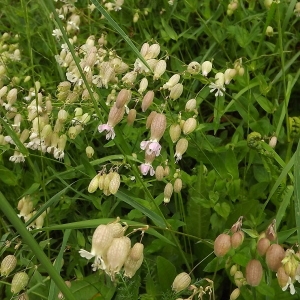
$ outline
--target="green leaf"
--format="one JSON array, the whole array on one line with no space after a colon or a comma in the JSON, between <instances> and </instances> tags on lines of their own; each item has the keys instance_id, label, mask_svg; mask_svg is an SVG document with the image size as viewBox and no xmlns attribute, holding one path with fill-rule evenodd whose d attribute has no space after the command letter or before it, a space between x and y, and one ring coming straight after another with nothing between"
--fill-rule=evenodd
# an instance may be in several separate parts
<instances>
[{"instance_id":1,"label":"green leaf","mask_svg":"<svg viewBox=\"0 0 300 300\"><path fill-rule=\"evenodd\" d=\"M177 275L175 266L168 260L163 257L159 256L158 256L156 260L158 277L158 281L160 285L161 290L164 292L170 291L173 281Z\"/></svg>"},{"instance_id":2,"label":"green leaf","mask_svg":"<svg viewBox=\"0 0 300 300\"><path fill-rule=\"evenodd\" d=\"M262 295L264 295L268 297L274 298L275 294L275 292L273 288L269 285L264 282L261 282L256 288L257 292L258 292Z\"/></svg>"},{"instance_id":3,"label":"green leaf","mask_svg":"<svg viewBox=\"0 0 300 300\"><path fill-rule=\"evenodd\" d=\"M260 106L268 113L274 113L274 105L265 97L256 93L253 94L255 99Z\"/></svg>"},{"instance_id":4,"label":"green leaf","mask_svg":"<svg viewBox=\"0 0 300 300\"><path fill-rule=\"evenodd\" d=\"M11 171L5 167L1 165L0 166L0 180L6 184L10 186L15 186L19 183L18 182L16 175Z\"/></svg>"},{"instance_id":5,"label":"green leaf","mask_svg":"<svg viewBox=\"0 0 300 300\"><path fill-rule=\"evenodd\" d=\"M230 210L231 210L229 204L225 202L220 203L222 204L218 203L214 206L214 210L221 216L225 219L229 216Z\"/></svg>"},{"instance_id":6,"label":"green leaf","mask_svg":"<svg viewBox=\"0 0 300 300\"><path fill-rule=\"evenodd\" d=\"M177 33L174 30L170 25L166 23L164 18L161 18L162 25L166 32L169 38L177 41L178 37Z\"/></svg>"},{"instance_id":7,"label":"green leaf","mask_svg":"<svg viewBox=\"0 0 300 300\"><path fill-rule=\"evenodd\" d=\"M209 272L210 273L215 272L224 268L225 268L225 261L227 260L217 257L214 258L214 259L209 262L206 266L203 271L205 272Z\"/></svg>"}]
</instances>

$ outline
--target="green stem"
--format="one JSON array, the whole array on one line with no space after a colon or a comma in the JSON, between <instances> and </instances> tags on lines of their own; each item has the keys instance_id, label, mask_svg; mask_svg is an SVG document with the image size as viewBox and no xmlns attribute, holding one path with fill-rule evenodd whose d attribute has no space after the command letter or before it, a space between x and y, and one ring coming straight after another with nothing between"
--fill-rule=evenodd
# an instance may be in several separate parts
<instances>
[{"instance_id":1,"label":"green stem","mask_svg":"<svg viewBox=\"0 0 300 300\"><path fill-rule=\"evenodd\" d=\"M15 228L19 234L22 238L23 242L29 246L32 252L37 258L45 269L51 278L64 295L67 300L76 300L76 299L71 292L59 274L55 269L48 258L42 250L35 239L30 233L20 219L18 218L16 213L2 193L0 191L0 200L1 204L0 208L10 222Z\"/></svg>"}]
</instances>

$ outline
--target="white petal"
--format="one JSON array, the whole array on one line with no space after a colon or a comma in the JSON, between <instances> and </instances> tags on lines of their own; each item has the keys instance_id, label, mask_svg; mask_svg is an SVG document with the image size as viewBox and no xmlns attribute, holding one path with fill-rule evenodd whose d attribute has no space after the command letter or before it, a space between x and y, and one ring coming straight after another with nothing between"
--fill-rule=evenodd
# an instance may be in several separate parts
<instances>
[{"instance_id":1,"label":"white petal","mask_svg":"<svg viewBox=\"0 0 300 300\"><path fill-rule=\"evenodd\" d=\"M86 259L90 259L94 257L95 256L91 253L83 249L80 249L79 252L80 256L86 258Z\"/></svg>"}]
</instances>

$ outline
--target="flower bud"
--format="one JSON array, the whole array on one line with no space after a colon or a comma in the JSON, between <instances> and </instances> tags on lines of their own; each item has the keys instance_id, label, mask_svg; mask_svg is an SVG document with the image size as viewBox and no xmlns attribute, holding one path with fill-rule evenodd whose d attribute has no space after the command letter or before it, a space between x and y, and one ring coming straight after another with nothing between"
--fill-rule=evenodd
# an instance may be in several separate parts
<instances>
[{"instance_id":1,"label":"flower bud","mask_svg":"<svg viewBox=\"0 0 300 300\"><path fill-rule=\"evenodd\" d=\"M171 183L167 183L167 184L164 189L164 203L169 203L170 201L170 199L173 193L173 185Z\"/></svg>"},{"instance_id":2,"label":"flower bud","mask_svg":"<svg viewBox=\"0 0 300 300\"><path fill-rule=\"evenodd\" d=\"M178 74L174 74L168 81L166 84L164 84L162 88L165 89L169 89L176 85L179 81L180 79L180 75Z\"/></svg>"},{"instance_id":3,"label":"flower bud","mask_svg":"<svg viewBox=\"0 0 300 300\"><path fill-rule=\"evenodd\" d=\"M151 140L154 140L159 141L163 135L165 131L166 127L166 116L163 114L157 113L154 117L151 123L151 129L150 127L151 133Z\"/></svg>"},{"instance_id":4,"label":"flower bud","mask_svg":"<svg viewBox=\"0 0 300 300\"><path fill-rule=\"evenodd\" d=\"M18 293L27 286L29 280L29 276L24 272L19 272L15 274L12 280L11 287L11 292L14 294Z\"/></svg>"},{"instance_id":5,"label":"flower bud","mask_svg":"<svg viewBox=\"0 0 300 300\"><path fill-rule=\"evenodd\" d=\"M68 116L68 112L63 109L61 109L58 113L58 120L62 123L63 123L67 120Z\"/></svg>"},{"instance_id":6,"label":"flower bud","mask_svg":"<svg viewBox=\"0 0 300 300\"><path fill-rule=\"evenodd\" d=\"M92 157L94 154L94 150L91 146L87 146L86 149L86 154L88 158L92 158Z\"/></svg>"},{"instance_id":7,"label":"flower bud","mask_svg":"<svg viewBox=\"0 0 300 300\"><path fill-rule=\"evenodd\" d=\"M118 238L124 236L124 231L128 228L125 226L124 228L120 223L116 222L113 222L115 223L111 223L107 225L110 229L112 232L112 234L114 238Z\"/></svg>"},{"instance_id":8,"label":"flower bud","mask_svg":"<svg viewBox=\"0 0 300 300\"><path fill-rule=\"evenodd\" d=\"M170 168L167 164L164 169L164 177L165 177L169 176L170 172Z\"/></svg>"},{"instance_id":9,"label":"flower bud","mask_svg":"<svg viewBox=\"0 0 300 300\"><path fill-rule=\"evenodd\" d=\"M113 172L113 175L110 181L108 189L109 189L110 193L114 195L118 190L120 186L120 176L117 172Z\"/></svg>"},{"instance_id":10,"label":"flower bud","mask_svg":"<svg viewBox=\"0 0 300 300\"><path fill-rule=\"evenodd\" d=\"M175 182L174 183L174 192L176 193L180 193L180 192L182 188L182 180L180 178L176 178Z\"/></svg>"},{"instance_id":11,"label":"flower bud","mask_svg":"<svg viewBox=\"0 0 300 300\"><path fill-rule=\"evenodd\" d=\"M277 137L276 136L272 136L269 142L269 146L272 148L275 148L277 143Z\"/></svg>"},{"instance_id":12,"label":"flower bud","mask_svg":"<svg viewBox=\"0 0 300 300\"><path fill-rule=\"evenodd\" d=\"M182 156L186 151L188 147L188 140L183 138L179 140L176 145L176 151L174 156L176 157L176 162L177 162L182 159Z\"/></svg>"},{"instance_id":13,"label":"flower bud","mask_svg":"<svg viewBox=\"0 0 300 300\"><path fill-rule=\"evenodd\" d=\"M140 53L145 59L145 57L146 55L149 50L150 45L148 43L144 43L141 48Z\"/></svg>"},{"instance_id":14,"label":"flower bud","mask_svg":"<svg viewBox=\"0 0 300 300\"><path fill-rule=\"evenodd\" d=\"M27 140L30 134L30 131L28 129L24 129L21 134L20 137L20 141L23 143Z\"/></svg>"},{"instance_id":15,"label":"flower bud","mask_svg":"<svg viewBox=\"0 0 300 300\"><path fill-rule=\"evenodd\" d=\"M239 297L240 293L240 289L239 288L235 288L237 289L234 289L230 295L230 300L235 300Z\"/></svg>"},{"instance_id":16,"label":"flower bud","mask_svg":"<svg viewBox=\"0 0 300 300\"><path fill-rule=\"evenodd\" d=\"M136 118L136 113L137 115L136 109L130 109L128 113L127 120L128 125L132 125L134 122Z\"/></svg>"},{"instance_id":17,"label":"flower bud","mask_svg":"<svg viewBox=\"0 0 300 300\"><path fill-rule=\"evenodd\" d=\"M148 86L148 81L146 77L145 77L141 80L138 91L141 95L147 88Z\"/></svg>"},{"instance_id":18,"label":"flower bud","mask_svg":"<svg viewBox=\"0 0 300 300\"><path fill-rule=\"evenodd\" d=\"M258 286L261 281L263 274L263 269L261 264L259 260L253 259L249 261L246 267L246 279L247 283L251 286Z\"/></svg>"},{"instance_id":19,"label":"flower bud","mask_svg":"<svg viewBox=\"0 0 300 300\"><path fill-rule=\"evenodd\" d=\"M242 231L238 231L234 233L231 237L231 244L233 249L237 249L243 242L244 238L244 233Z\"/></svg>"},{"instance_id":20,"label":"flower bud","mask_svg":"<svg viewBox=\"0 0 300 300\"><path fill-rule=\"evenodd\" d=\"M123 83L129 85L133 85L135 81L137 76L137 72L133 71L126 73L122 78Z\"/></svg>"},{"instance_id":21,"label":"flower bud","mask_svg":"<svg viewBox=\"0 0 300 300\"><path fill-rule=\"evenodd\" d=\"M174 100L178 99L181 95L183 91L183 85L181 83L177 83L177 84L170 88L170 96L169 94L170 99Z\"/></svg>"},{"instance_id":22,"label":"flower bud","mask_svg":"<svg viewBox=\"0 0 300 300\"><path fill-rule=\"evenodd\" d=\"M13 255L8 255L2 260L1 265L1 276L5 276L7 277L15 268L17 264L17 260L15 256Z\"/></svg>"},{"instance_id":23,"label":"flower bud","mask_svg":"<svg viewBox=\"0 0 300 300\"><path fill-rule=\"evenodd\" d=\"M193 75L199 74L201 70L201 66L198 62L194 61L190 63L187 67L187 72Z\"/></svg>"},{"instance_id":24,"label":"flower bud","mask_svg":"<svg viewBox=\"0 0 300 300\"><path fill-rule=\"evenodd\" d=\"M122 119L124 115L125 111L125 107L119 108L117 108L116 104L112 107L111 107L108 118L108 124L113 127L119 123Z\"/></svg>"},{"instance_id":25,"label":"flower bud","mask_svg":"<svg viewBox=\"0 0 300 300\"><path fill-rule=\"evenodd\" d=\"M146 55L144 56L145 60L152 59L156 58L159 54L160 52L160 48L159 44L152 44L148 49Z\"/></svg>"},{"instance_id":26,"label":"flower bud","mask_svg":"<svg viewBox=\"0 0 300 300\"><path fill-rule=\"evenodd\" d=\"M77 130L75 126L70 126L72 127L69 127L68 131L68 135L71 140L75 139L76 138L78 134Z\"/></svg>"},{"instance_id":27,"label":"flower bud","mask_svg":"<svg viewBox=\"0 0 300 300\"><path fill-rule=\"evenodd\" d=\"M197 122L195 118L190 118L186 120L183 126L182 130L185 135L187 135L191 133L195 130L197 126Z\"/></svg>"},{"instance_id":28,"label":"flower bud","mask_svg":"<svg viewBox=\"0 0 300 300\"><path fill-rule=\"evenodd\" d=\"M246 281L242 272L240 271L236 271L236 273L234 275L234 280L235 284L239 289L242 285L243 287L244 282Z\"/></svg>"},{"instance_id":29,"label":"flower bud","mask_svg":"<svg viewBox=\"0 0 300 300\"><path fill-rule=\"evenodd\" d=\"M273 2L273 0L264 0L264 4L267 9L271 9L270 8Z\"/></svg>"},{"instance_id":30,"label":"flower bud","mask_svg":"<svg viewBox=\"0 0 300 300\"><path fill-rule=\"evenodd\" d=\"M130 278L132 278L136 272L140 267L143 261L144 255L143 256L144 245L140 243L136 243L132 248L130 251L128 256L124 264L124 271L125 271L124 275Z\"/></svg>"},{"instance_id":31,"label":"flower bud","mask_svg":"<svg viewBox=\"0 0 300 300\"><path fill-rule=\"evenodd\" d=\"M272 37L274 32L273 31L273 27L269 26L267 26L265 34L270 37Z\"/></svg>"},{"instance_id":32,"label":"flower bud","mask_svg":"<svg viewBox=\"0 0 300 300\"><path fill-rule=\"evenodd\" d=\"M174 293L178 293L182 291L187 288L190 284L191 283L191 279L190 275L185 272L181 272L183 273L178 274L175 278L172 285L172 290L176 292Z\"/></svg>"},{"instance_id":33,"label":"flower bud","mask_svg":"<svg viewBox=\"0 0 300 300\"><path fill-rule=\"evenodd\" d=\"M267 251L270 246L270 240L264 237L264 238L259 239L259 241L257 243L257 251L260 256L264 256L265 255Z\"/></svg>"},{"instance_id":34,"label":"flower bud","mask_svg":"<svg viewBox=\"0 0 300 300\"><path fill-rule=\"evenodd\" d=\"M276 244L272 244L268 249L266 253L266 263L269 269L276 272L281 265L282 265L281 262L285 256L285 252L283 248L280 245Z\"/></svg>"},{"instance_id":35,"label":"flower bud","mask_svg":"<svg viewBox=\"0 0 300 300\"><path fill-rule=\"evenodd\" d=\"M150 128L151 125L153 120L157 113L156 111L152 111L147 118L146 123L146 127L147 129Z\"/></svg>"},{"instance_id":36,"label":"flower bud","mask_svg":"<svg viewBox=\"0 0 300 300\"><path fill-rule=\"evenodd\" d=\"M160 165L156 167L155 174L156 179L159 181L163 180L164 174L164 168Z\"/></svg>"},{"instance_id":37,"label":"flower bud","mask_svg":"<svg viewBox=\"0 0 300 300\"><path fill-rule=\"evenodd\" d=\"M100 174L99 181L99 189L102 191L104 188L104 183L106 175L107 174L102 174L101 176Z\"/></svg>"},{"instance_id":38,"label":"flower bud","mask_svg":"<svg viewBox=\"0 0 300 300\"><path fill-rule=\"evenodd\" d=\"M27 293L25 292L23 293L18 296L18 300L29 300L29 297Z\"/></svg>"},{"instance_id":39,"label":"flower bud","mask_svg":"<svg viewBox=\"0 0 300 300\"><path fill-rule=\"evenodd\" d=\"M278 268L277 273L277 277L278 283L280 286L282 288L286 286L289 280L289 277L285 272L284 268L282 266Z\"/></svg>"},{"instance_id":40,"label":"flower bud","mask_svg":"<svg viewBox=\"0 0 300 300\"><path fill-rule=\"evenodd\" d=\"M94 255L102 257L106 255L108 249L111 245L113 241L113 236L111 228L106 225L102 224L98 226L93 234L92 241L92 246L91 253Z\"/></svg>"},{"instance_id":41,"label":"flower bud","mask_svg":"<svg viewBox=\"0 0 300 300\"><path fill-rule=\"evenodd\" d=\"M232 276L236 275L235 274L238 270L237 265L235 264L231 266L230 271L230 275Z\"/></svg>"},{"instance_id":42,"label":"flower bud","mask_svg":"<svg viewBox=\"0 0 300 300\"><path fill-rule=\"evenodd\" d=\"M154 92L152 91L148 91L145 95L142 101L142 111L145 112L149 107L152 103L154 98Z\"/></svg>"},{"instance_id":43,"label":"flower bud","mask_svg":"<svg viewBox=\"0 0 300 300\"><path fill-rule=\"evenodd\" d=\"M221 234L215 239L214 246L214 252L217 257L222 257L227 254L227 253L231 248L231 237L227 234L223 234L225 233Z\"/></svg>"},{"instance_id":44,"label":"flower bud","mask_svg":"<svg viewBox=\"0 0 300 300\"><path fill-rule=\"evenodd\" d=\"M107 258L106 256L107 263L107 267L106 271L111 277L113 281L114 279L115 274L119 272L123 266L127 258L130 251L131 246L131 242L129 238L124 236L119 238L114 238L108 250L107 251Z\"/></svg>"},{"instance_id":45,"label":"flower bud","mask_svg":"<svg viewBox=\"0 0 300 300\"><path fill-rule=\"evenodd\" d=\"M195 110L197 106L196 99L191 99L189 100L188 100L185 107L185 111L190 112L194 111Z\"/></svg>"},{"instance_id":46,"label":"flower bud","mask_svg":"<svg viewBox=\"0 0 300 300\"><path fill-rule=\"evenodd\" d=\"M0 90L0 99L7 93L8 89L8 87L7 86L3 86Z\"/></svg>"},{"instance_id":47,"label":"flower bud","mask_svg":"<svg viewBox=\"0 0 300 300\"><path fill-rule=\"evenodd\" d=\"M164 60L159 60L154 69L154 73L153 80L157 80L158 79L163 75L166 70L166 61Z\"/></svg>"},{"instance_id":48,"label":"flower bud","mask_svg":"<svg viewBox=\"0 0 300 300\"><path fill-rule=\"evenodd\" d=\"M181 134L181 128L179 124L172 124L170 127L169 132L172 142L175 143L179 138Z\"/></svg>"},{"instance_id":49,"label":"flower bud","mask_svg":"<svg viewBox=\"0 0 300 300\"><path fill-rule=\"evenodd\" d=\"M240 67L238 71L238 75L241 76L243 76L245 71L246 70L242 67Z\"/></svg>"},{"instance_id":50,"label":"flower bud","mask_svg":"<svg viewBox=\"0 0 300 300\"><path fill-rule=\"evenodd\" d=\"M98 173L91 181L88 187L88 191L89 193L93 193L98 189L99 185L99 180L100 176Z\"/></svg>"},{"instance_id":51,"label":"flower bud","mask_svg":"<svg viewBox=\"0 0 300 300\"><path fill-rule=\"evenodd\" d=\"M14 88L10 90L7 95L7 102L11 105L12 105L16 102L17 98L17 92L18 92L16 88Z\"/></svg>"},{"instance_id":52,"label":"flower bud","mask_svg":"<svg viewBox=\"0 0 300 300\"><path fill-rule=\"evenodd\" d=\"M122 108L124 106L128 103L131 98L131 91L126 89L122 89L118 94L116 100L116 104L115 104L118 109Z\"/></svg>"},{"instance_id":53,"label":"flower bud","mask_svg":"<svg viewBox=\"0 0 300 300\"><path fill-rule=\"evenodd\" d=\"M224 72L225 84L229 84L232 79L236 76L237 72L235 69L228 69Z\"/></svg>"},{"instance_id":54,"label":"flower bud","mask_svg":"<svg viewBox=\"0 0 300 300\"><path fill-rule=\"evenodd\" d=\"M208 74L212 69L212 63L209 61L205 61L204 63L203 61L202 68L202 74L203 76L207 76Z\"/></svg>"}]
</instances>

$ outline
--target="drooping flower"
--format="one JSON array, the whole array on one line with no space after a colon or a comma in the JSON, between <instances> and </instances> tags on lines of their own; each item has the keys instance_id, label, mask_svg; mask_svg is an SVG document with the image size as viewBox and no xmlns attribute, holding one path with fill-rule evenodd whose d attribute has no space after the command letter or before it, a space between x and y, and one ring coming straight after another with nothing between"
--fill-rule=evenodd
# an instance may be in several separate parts
<instances>
[{"instance_id":1,"label":"drooping flower","mask_svg":"<svg viewBox=\"0 0 300 300\"><path fill-rule=\"evenodd\" d=\"M109 113L108 120L109 121L105 124L102 124L98 126L98 130L101 134L104 130L105 131L107 132L106 137L107 140L116 138L115 137L114 126L118 124L122 119L124 115L125 111L125 107L123 107L117 108L116 103L111 109Z\"/></svg>"},{"instance_id":2,"label":"drooping flower","mask_svg":"<svg viewBox=\"0 0 300 300\"><path fill-rule=\"evenodd\" d=\"M151 127L150 128L151 132L151 136L149 141L142 141L140 145L140 146L142 150L146 150L146 153L150 155L154 152L157 157L159 155L161 150L161 146L159 143L159 141L163 135L165 131L166 127L166 118L164 114L160 114L159 113L155 114L151 123Z\"/></svg>"},{"instance_id":3,"label":"drooping flower","mask_svg":"<svg viewBox=\"0 0 300 300\"><path fill-rule=\"evenodd\" d=\"M217 96L221 96L225 95L222 93L226 90L224 86L225 78L224 74L220 72L215 75L215 82L210 84L209 87L211 89L210 92L215 92L213 91L217 90L215 94L216 98Z\"/></svg>"}]
</instances>

